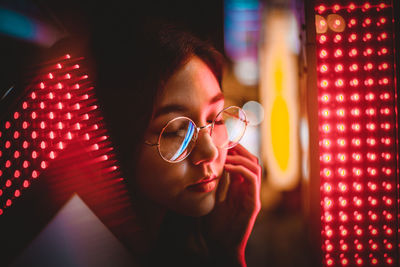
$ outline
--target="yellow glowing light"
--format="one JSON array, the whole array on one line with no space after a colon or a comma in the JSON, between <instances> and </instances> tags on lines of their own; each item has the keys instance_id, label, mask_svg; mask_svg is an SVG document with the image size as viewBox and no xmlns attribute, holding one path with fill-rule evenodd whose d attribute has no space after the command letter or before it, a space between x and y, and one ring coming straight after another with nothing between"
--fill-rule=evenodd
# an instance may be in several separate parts
<instances>
[{"instance_id":1,"label":"yellow glowing light","mask_svg":"<svg viewBox=\"0 0 400 267\"><path fill-rule=\"evenodd\" d=\"M283 190L290 190L296 186L300 178L299 167L299 140L297 135L298 123L298 112L297 65L296 56L290 48L291 45L287 38L292 27L289 22L292 21L293 13L288 11L274 10L269 13L265 28L266 40L270 40L262 47L261 58L260 91L260 98L265 110L265 119L262 125L262 135L264 139L262 152L265 160L269 175L269 181L275 188ZM325 19L318 21L318 27L327 27Z\"/></svg>"}]
</instances>

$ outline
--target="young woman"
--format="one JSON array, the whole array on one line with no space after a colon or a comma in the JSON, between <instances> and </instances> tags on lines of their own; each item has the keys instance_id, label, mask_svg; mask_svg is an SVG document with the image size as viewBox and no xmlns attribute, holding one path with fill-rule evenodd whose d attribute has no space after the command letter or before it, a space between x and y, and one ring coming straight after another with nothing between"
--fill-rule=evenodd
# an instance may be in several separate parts
<instances>
[{"instance_id":1,"label":"young woman","mask_svg":"<svg viewBox=\"0 0 400 267\"><path fill-rule=\"evenodd\" d=\"M245 266L245 248L260 207L259 193L260 189L261 171L257 158L238 143L244 133L247 122L243 111L237 107L226 107L221 89L222 67L222 57L215 49L186 32L170 26L152 26L139 33L135 39L108 39L95 53L102 54L98 58L98 84L100 97L129 185L136 210L138 226L132 250L137 260L144 265L227 266ZM120 42L122 46L112 52L101 49Z\"/></svg>"}]
</instances>

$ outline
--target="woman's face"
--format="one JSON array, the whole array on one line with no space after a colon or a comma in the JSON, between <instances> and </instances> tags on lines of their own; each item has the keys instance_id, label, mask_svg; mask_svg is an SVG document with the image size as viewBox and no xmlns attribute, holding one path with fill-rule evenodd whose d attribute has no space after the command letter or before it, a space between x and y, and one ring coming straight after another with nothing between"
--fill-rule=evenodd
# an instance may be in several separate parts
<instances>
[{"instance_id":1,"label":"woman's face","mask_svg":"<svg viewBox=\"0 0 400 267\"><path fill-rule=\"evenodd\" d=\"M193 216L201 216L210 212L214 208L218 183L223 171L227 150L219 148L214 145L210 136L210 128L200 130L195 146L189 156L181 162L175 163L166 162L159 154L156 146L143 145L137 166L136 185L141 196L157 204L184 215ZM155 114L150 123L145 135L145 140L151 143L157 143L159 134L168 121L179 116L185 116L193 120L198 127L211 123L215 117L224 107L224 100L217 80L206 64L197 57L193 57L179 69L167 82L164 89L155 104Z\"/></svg>"}]
</instances>

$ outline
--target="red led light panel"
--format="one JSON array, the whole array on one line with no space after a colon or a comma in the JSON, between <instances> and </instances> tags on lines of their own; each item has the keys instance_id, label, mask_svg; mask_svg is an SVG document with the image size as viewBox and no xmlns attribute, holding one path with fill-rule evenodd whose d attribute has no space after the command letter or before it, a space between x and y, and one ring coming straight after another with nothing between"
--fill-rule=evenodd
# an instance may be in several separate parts
<instances>
[{"instance_id":1,"label":"red led light panel","mask_svg":"<svg viewBox=\"0 0 400 267\"><path fill-rule=\"evenodd\" d=\"M67 155L73 159L74 155L83 152L90 155L90 161L80 163L84 168L84 164L96 166L103 176L101 183L108 184L121 182L119 167L116 164L115 156L96 101L93 88L86 72L81 66L83 58L74 58L67 54L40 67L40 73L27 88L26 94L13 110L0 121L0 216L6 216L7 210L11 208L17 200L24 197L25 191L30 189L31 185L41 178L41 174L47 170L58 157ZM81 151L68 151L72 143L81 143ZM58 171L62 174L69 167L64 165L65 169ZM110 194L105 189L104 195ZM103 188L111 188L109 185ZM76 160L71 163L77 164Z\"/></svg>"},{"instance_id":2,"label":"red led light panel","mask_svg":"<svg viewBox=\"0 0 400 267\"><path fill-rule=\"evenodd\" d=\"M393 8L391 1L315 1L317 65L317 83L319 103L319 127L321 223L323 266L399 266L398 246L398 213L397 172L396 105L394 42Z\"/></svg>"}]
</instances>

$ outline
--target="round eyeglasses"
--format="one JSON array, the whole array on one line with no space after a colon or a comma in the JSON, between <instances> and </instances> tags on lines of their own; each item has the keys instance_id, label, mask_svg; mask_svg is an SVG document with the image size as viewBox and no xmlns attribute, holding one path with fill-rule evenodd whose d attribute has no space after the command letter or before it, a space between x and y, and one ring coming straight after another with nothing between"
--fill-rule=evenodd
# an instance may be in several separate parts
<instances>
[{"instance_id":1,"label":"round eyeglasses","mask_svg":"<svg viewBox=\"0 0 400 267\"><path fill-rule=\"evenodd\" d=\"M176 163L185 159L192 151L196 143L198 136L200 130L211 127L210 134L214 144L218 147L228 149L233 147L240 141L244 134L248 123L245 112L240 108L236 106L231 106L220 111L212 122L212 123L199 127L188 117L177 117L169 121L163 128L160 133L157 143L153 144L145 140L145 144L152 146L157 146L160 156L166 161L172 163Z\"/></svg>"}]
</instances>

